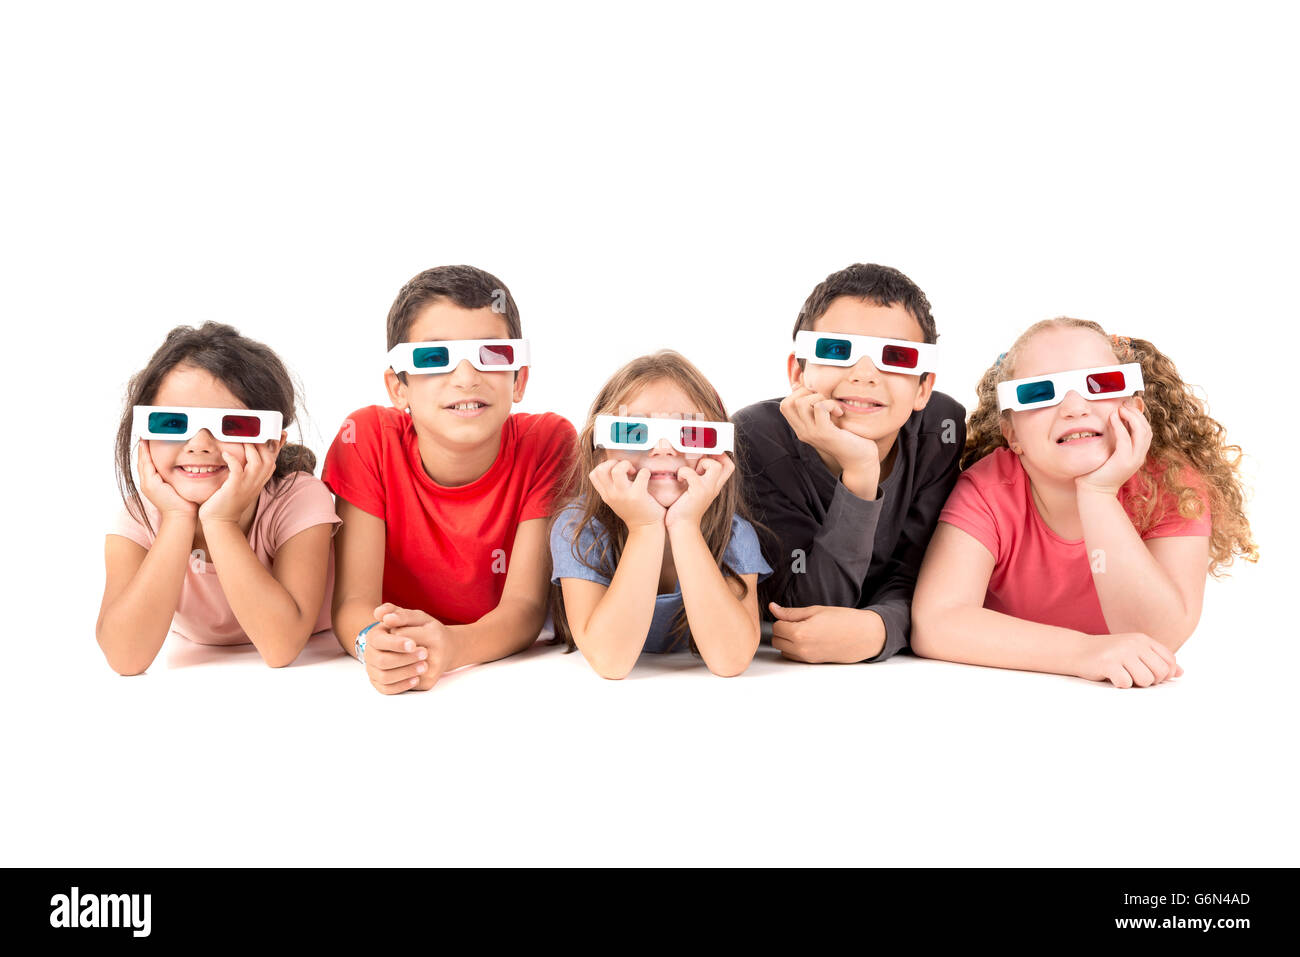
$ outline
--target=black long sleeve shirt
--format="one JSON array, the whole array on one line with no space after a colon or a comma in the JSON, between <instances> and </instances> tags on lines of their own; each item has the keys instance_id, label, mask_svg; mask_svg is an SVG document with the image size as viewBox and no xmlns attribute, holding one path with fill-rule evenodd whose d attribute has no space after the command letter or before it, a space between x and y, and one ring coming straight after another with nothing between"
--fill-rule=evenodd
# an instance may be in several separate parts
<instances>
[{"instance_id":1,"label":"black long sleeve shirt","mask_svg":"<svg viewBox=\"0 0 1300 957\"><path fill-rule=\"evenodd\" d=\"M883 660L908 647L911 627L911 603L920 564L942 508L959 475L958 459L965 442L965 408L941 392L933 392L925 408L912 414L896 436L897 451L890 474L880 482L875 501L860 499L829 471L813 447L798 440L779 409L780 398L758 402L735 413L737 457L743 472L746 498L752 513L776 538L765 537L764 554L775 573L759 588L765 617L769 600L788 607L823 605L869 609L880 615L886 627L886 644L871 661Z\"/></svg>"}]
</instances>

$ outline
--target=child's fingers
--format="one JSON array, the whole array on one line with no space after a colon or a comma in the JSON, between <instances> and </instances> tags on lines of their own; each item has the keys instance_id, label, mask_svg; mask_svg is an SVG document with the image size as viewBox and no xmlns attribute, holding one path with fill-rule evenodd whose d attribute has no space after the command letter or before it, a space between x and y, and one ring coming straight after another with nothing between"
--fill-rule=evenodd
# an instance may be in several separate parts
<instances>
[{"instance_id":1,"label":"child's fingers","mask_svg":"<svg viewBox=\"0 0 1300 957\"><path fill-rule=\"evenodd\" d=\"M1184 672L1184 668L1180 665L1176 665L1175 670L1171 677L1180 677Z\"/></svg>"},{"instance_id":2,"label":"child's fingers","mask_svg":"<svg viewBox=\"0 0 1300 957\"><path fill-rule=\"evenodd\" d=\"M416 643L408 638L400 638L389 633L386 628L376 627L367 633L366 652L368 657L372 648L377 648L384 651L400 653L415 653Z\"/></svg>"},{"instance_id":3,"label":"child's fingers","mask_svg":"<svg viewBox=\"0 0 1300 957\"><path fill-rule=\"evenodd\" d=\"M1176 658L1174 653L1160 642L1152 640L1151 647L1156 654L1165 661L1171 669L1177 666Z\"/></svg>"},{"instance_id":4,"label":"child's fingers","mask_svg":"<svg viewBox=\"0 0 1300 957\"><path fill-rule=\"evenodd\" d=\"M419 677L391 683L385 683L371 679L371 683L380 693L388 695L396 695L412 689L418 684Z\"/></svg>"},{"instance_id":5,"label":"child's fingers","mask_svg":"<svg viewBox=\"0 0 1300 957\"><path fill-rule=\"evenodd\" d=\"M411 653L398 653L374 648L367 642L366 655L366 667L377 675L412 665L427 660L427 650L422 647Z\"/></svg>"},{"instance_id":6,"label":"child's fingers","mask_svg":"<svg viewBox=\"0 0 1300 957\"><path fill-rule=\"evenodd\" d=\"M702 484L702 479L695 469L688 465L678 468L676 475L679 481L685 482L688 492L698 489Z\"/></svg>"},{"instance_id":7,"label":"child's fingers","mask_svg":"<svg viewBox=\"0 0 1300 957\"><path fill-rule=\"evenodd\" d=\"M648 494L648 484L651 474L651 470L647 468L642 468L636 472L635 478L631 481L632 489L637 495ZM627 463L630 470L630 463Z\"/></svg>"},{"instance_id":8,"label":"child's fingers","mask_svg":"<svg viewBox=\"0 0 1300 957\"><path fill-rule=\"evenodd\" d=\"M1125 662L1125 668L1131 676L1134 684L1140 687L1147 687L1156 683L1155 676L1142 660L1140 656Z\"/></svg>"},{"instance_id":9,"label":"child's fingers","mask_svg":"<svg viewBox=\"0 0 1300 957\"><path fill-rule=\"evenodd\" d=\"M385 602L374 609L372 613L376 620L381 620L387 614L400 608L400 606L390 602Z\"/></svg>"},{"instance_id":10,"label":"child's fingers","mask_svg":"<svg viewBox=\"0 0 1300 957\"><path fill-rule=\"evenodd\" d=\"M822 606L788 607L781 606L774 602L770 602L769 607L775 617L784 622L799 622L807 619L820 610Z\"/></svg>"},{"instance_id":11,"label":"child's fingers","mask_svg":"<svg viewBox=\"0 0 1300 957\"><path fill-rule=\"evenodd\" d=\"M388 685L406 685L413 679L417 679L429 669L426 662L420 661L408 665L372 673L372 682Z\"/></svg>"},{"instance_id":12,"label":"child's fingers","mask_svg":"<svg viewBox=\"0 0 1300 957\"><path fill-rule=\"evenodd\" d=\"M421 610L415 609L394 608L379 618L386 630L393 634L397 628L420 626L434 620L431 616Z\"/></svg>"},{"instance_id":13,"label":"child's fingers","mask_svg":"<svg viewBox=\"0 0 1300 957\"><path fill-rule=\"evenodd\" d=\"M1154 648L1139 654L1139 658L1143 664L1153 676L1153 685L1164 681L1172 672L1173 666L1156 652Z\"/></svg>"}]
</instances>

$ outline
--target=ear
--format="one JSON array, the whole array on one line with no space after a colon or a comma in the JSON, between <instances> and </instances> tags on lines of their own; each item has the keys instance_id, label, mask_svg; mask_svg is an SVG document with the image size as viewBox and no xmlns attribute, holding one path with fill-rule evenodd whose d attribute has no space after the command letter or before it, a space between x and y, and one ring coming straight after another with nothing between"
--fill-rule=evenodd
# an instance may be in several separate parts
<instances>
[{"instance_id":1,"label":"ear","mask_svg":"<svg viewBox=\"0 0 1300 957\"><path fill-rule=\"evenodd\" d=\"M1004 439L1009 447L1017 443L1014 426L1009 415L999 415L999 426Z\"/></svg>"},{"instance_id":2,"label":"ear","mask_svg":"<svg viewBox=\"0 0 1300 957\"><path fill-rule=\"evenodd\" d=\"M395 371L390 368L384 371L385 386L392 405L401 410L406 410L410 405L407 395L407 385L403 383Z\"/></svg>"},{"instance_id":3,"label":"ear","mask_svg":"<svg viewBox=\"0 0 1300 957\"><path fill-rule=\"evenodd\" d=\"M1126 403L1131 403L1133 408L1137 411L1144 414L1146 408L1144 398L1138 395L1134 395L1125 399Z\"/></svg>"},{"instance_id":4,"label":"ear","mask_svg":"<svg viewBox=\"0 0 1300 957\"><path fill-rule=\"evenodd\" d=\"M803 385L803 369L799 367L799 362L794 353L795 352L791 352L788 357L787 364L787 371L788 377L792 390Z\"/></svg>"},{"instance_id":5,"label":"ear","mask_svg":"<svg viewBox=\"0 0 1300 957\"><path fill-rule=\"evenodd\" d=\"M277 457L279 453L284 447L287 441L287 431L282 431L282 432L275 449L275 453Z\"/></svg>"},{"instance_id":6,"label":"ear","mask_svg":"<svg viewBox=\"0 0 1300 957\"><path fill-rule=\"evenodd\" d=\"M935 373L926 373L921 376L913 408L915 412L925 408L934 389Z\"/></svg>"},{"instance_id":7,"label":"ear","mask_svg":"<svg viewBox=\"0 0 1300 957\"><path fill-rule=\"evenodd\" d=\"M526 387L528 381L529 367L525 365L516 371L514 384L513 385L512 400L515 404L521 402L524 396Z\"/></svg>"}]
</instances>

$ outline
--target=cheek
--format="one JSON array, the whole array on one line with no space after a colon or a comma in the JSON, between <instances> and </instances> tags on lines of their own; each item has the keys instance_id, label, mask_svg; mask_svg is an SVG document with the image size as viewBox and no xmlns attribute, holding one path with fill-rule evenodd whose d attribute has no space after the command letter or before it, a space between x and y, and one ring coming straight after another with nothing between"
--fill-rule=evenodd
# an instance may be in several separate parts
<instances>
[{"instance_id":1,"label":"cheek","mask_svg":"<svg viewBox=\"0 0 1300 957\"><path fill-rule=\"evenodd\" d=\"M154 440L146 440L150 456L156 468L161 471L173 466L178 458L182 443Z\"/></svg>"}]
</instances>

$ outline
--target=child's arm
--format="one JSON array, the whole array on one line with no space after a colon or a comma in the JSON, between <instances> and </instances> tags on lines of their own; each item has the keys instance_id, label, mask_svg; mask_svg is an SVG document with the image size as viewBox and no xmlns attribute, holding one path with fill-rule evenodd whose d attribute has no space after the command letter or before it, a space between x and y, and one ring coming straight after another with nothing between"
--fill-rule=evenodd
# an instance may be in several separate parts
<instances>
[{"instance_id":1,"label":"child's arm","mask_svg":"<svg viewBox=\"0 0 1300 957\"><path fill-rule=\"evenodd\" d=\"M710 671L721 676L737 676L748 667L759 645L760 635L756 574L741 575L748 587L744 598L738 598L728 585L701 532L700 525L703 514L736 469L729 456L701 459L698 471L688 466L680 468L677 476L687 483L687 489L668 511L665 522L691 633L696 646Z\"/></svg>"},{"instance_id":2,"label":"child's arm","mask_svg":"<svg viewBox=\"0 0 1300 957\"><path fill-rule=\"evenodd\" d=\"M622 679L632 670L645 644L653 617L659 578L663 567L666 533L663 508L648 494L649 469L641 469L633 480L629 461L601 463L590 475L596 490L628 527L628 536L609 586L581 579L560 578L566 614L575 644L597 673L608 679Z\"/></svg>"},{"instance_id":3,"label":"child's arm","mask_svg":"<svg viewBox=\"0 0 1300 957\"><path fill-rule=\"evenodd\" d=\"M160 527L149 549L119 535L107 535L105 550L106 582L96 629L96 638L112 669L123 675L138 675L148 668L163 645L180 598L195 533L197 507L182 498L157 474L145 442L138 444L137 465L143 495L161 511Z\"/></svg>"},{"instance_id":4,"label":"child's arm","mask_svg":"<svg viewBox=\"0 0 1300 957\"><path fill-rule=\"evenodd\" d=\"M225 452L221 453L229 471L221 487L198 509L204 537L224 595L242 629L271 668L290 665L304 647L319 616L325 590L332 526L324 524L307 528L282 544L275 556L273 570L268 570L257 557L240 525L240 516L256 500L274 472L278 447L246 443L244 464Z\"/></svg>"},{"instance_id":5,"label":"child's arm","mask_svg":"<svg viewBox=\"0 0 1300 957\"><path fill-rule=\"evenodd\" d=\"M337 639L345 652L355 657L355 640L360 631L384 613L381 596L386 544L386 526L384 520L336 496L336 511L343 522L335 536L335 584L332 602L332 623ZM365 667L371 684L381 693L394 694L413 689L426 669L427 651L410 639L397 639L381 623L366 633Z\"/></svg>"},{"instance_id":6,"label":"child's arm","mask_svg":"<svg viewBox=\"0 0 1300 957\"><path fill-rule=\"evenodd\" d=\"M444 673L469 665L493 661L518 653L534 643L545 620L549 581L549 553L546 518L536 518L519 523L509 558L502 596L495 608L474 622L462 625L445 625L422 611L387 604L375 610L380 622L395 638L413 640L427 655L427 670L416 683L416 690L430 690Z\"/></svg>"},{"instance_id":7,"label":"child's arm","mask_svg":"<svg viewBox=\"0 0 1300 957\"><path fill-rule=\"evenodd\" d=\"M1172 652L1148 635L1137 633L1091 636L1077 631L1023 620L982 607L995 563L994 557L973 535L945 522L940 522L925 556L914 597L912 648L920 656L976 665L1070 675L1096 680L1109 680L1118 687L1145 686L1182 674Z\"/></svg>"},{"instance_id":8,"label":"child's arm","mask_svg":"<svg viewBox=\"0 0 1300 957\"><path fill-rule=\"evenodd\" d=\"M164 514L159 531L151 547L147 550L129 539L116 535L107 536L105 549L106 583L96 630L97 640L110 666L121 675L138 675L150 666L166 639L180 596L194 535L194 519Z\"/></svg>"},{"instance_id":9,"label":"child's arm","mask_svg":"<svg viewBox=\"0 0 1300 957\"><path fill-rule=\"evenodd\" d=\"M1077 501L1094 582L1107 625L1115 632L1138 631L1152 636L1175 652L1194 630L1201 613L1209 551L1208 536L1168 537L1144 542L1118 499L1119 489L1141 465L1150 443L1150 425L1141 413L1122 405L1108 422L1116 437L1116 451L1102 467L1076 481Z\"/></svg>"}]
</instances>

